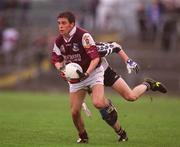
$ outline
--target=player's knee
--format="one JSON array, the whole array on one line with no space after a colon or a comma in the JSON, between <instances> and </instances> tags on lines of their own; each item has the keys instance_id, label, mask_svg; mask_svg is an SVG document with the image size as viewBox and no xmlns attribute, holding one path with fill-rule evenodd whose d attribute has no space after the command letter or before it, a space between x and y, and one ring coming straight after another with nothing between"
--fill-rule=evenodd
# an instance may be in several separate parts
<instances>
[{"instance_id":1,"label":"player's knee","mask_svg":"<svg viewBox=\"0 0 180 147\"><path fill-rule=\"evenodd\" d=\"M124 94L124 98L128 101L133 101L137 100L138 97L132 93L126 93L128 94Z\"/></svg>"},{"instance_id":2,"label":"player's knee","mask_svg":"<svg viewBox=\"0 0 180 147\"><path fill-rule=\"evenodd\" d=\"M109 105L109 106L106 107L102 109L100 109L100 113L104 121L105 119L106 123L107 123L111 126L114 126L115 122L116 123L118 116L117 112L115 108L111 103L111 101Z\"/></svg>"},{"instance_id":3,"label":"player's knee","mask_svg":"<svg viewBox=\"0 0 180 147\"><path fill-rule=\"evenodd\" d=\"M99 99L95 99L94 101L93 99L93 105L98 109L104 108L105 106L105 102Z\"/></svg>"},{"instance_id":4,"label":"player's knee","mask_svg":"<svg viewBox=\"0 0 180 147\"><path fill-rule=\"evenodd\" d=\"M77 118L80 114L80 110L73 110L72 109L71 114L73 118Z\"/></svg>"}]
</instances>

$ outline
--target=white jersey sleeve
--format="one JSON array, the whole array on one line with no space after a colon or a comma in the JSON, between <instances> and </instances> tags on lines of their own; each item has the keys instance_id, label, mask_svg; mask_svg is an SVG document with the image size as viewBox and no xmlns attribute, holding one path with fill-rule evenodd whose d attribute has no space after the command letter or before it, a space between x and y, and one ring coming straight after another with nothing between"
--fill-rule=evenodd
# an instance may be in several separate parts
<instances>
[{"instance_id":1,"label":"white jersey sleeve","mask_svg":"<svg viewBox=\"0 0 180 147\"><path fill-rule=\"evenodd\" d=\"M90 47L95 45L95 42L91 35L89 33L85 33L82 37L82 44L84 48L90 48Z\"/></svg>"},{"instance_id":2,"label":"white jersey sleeve","mask_svg":"<svg viewBox=\"0 0 180 147\"><path fill-rule=\"evenodd\" d=\"M55 55L59 55L57 56L62 55L60 50L57 46L56 43L54 43L53 52L57 54Z\"/></svg>"}]
</instances>

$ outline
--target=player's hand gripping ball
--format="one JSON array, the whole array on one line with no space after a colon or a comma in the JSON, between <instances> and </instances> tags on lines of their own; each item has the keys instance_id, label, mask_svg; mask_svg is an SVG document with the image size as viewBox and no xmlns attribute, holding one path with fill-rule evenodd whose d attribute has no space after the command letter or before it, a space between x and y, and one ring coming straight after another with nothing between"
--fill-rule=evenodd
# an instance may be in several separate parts
<instances>
[{"instance_id":1,"label":"player's hand gripping ball","mask_svg":"<svg viewBox=\"0 0 180 147\"><path fill-rule=\"evenodd\" d=\"M77 74L77 70L81 72L83 72L83 71L80 65L76 63L70 63L66 65L65 68L65 73L64 71L66 79L71 82L71 81L78 80L80 78L78 72Z\"/></svg>"}]
</instances>

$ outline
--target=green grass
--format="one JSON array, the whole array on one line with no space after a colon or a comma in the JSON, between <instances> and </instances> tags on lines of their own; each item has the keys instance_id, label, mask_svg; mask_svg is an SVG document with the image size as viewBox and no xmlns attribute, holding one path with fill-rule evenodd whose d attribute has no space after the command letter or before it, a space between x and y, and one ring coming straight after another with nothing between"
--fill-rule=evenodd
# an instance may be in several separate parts
<instances>
[{"instance_id":1,"label":"green grass","mask_svg":"<svg viewBox=\"0 0 180 147\"><path fill-rule=\"evenodd\" d=\"M116 135L110 127L104 123L96 109L92 105L88 96L87 102L93 114L93 118L88 118L83 114L85 121L85 125L90 137L89 145L80 145L76 144L77 134L72 122L69 107L69 102L68 95L62 94L39 93L21 92L4 92L0 91L0 147L71 147L81 146L94 147L113 147L117 146L130 147L176 147L180 146L180 100L176 97L154 96L152 103L148 97L144 97L133 103L124 101L117 95L109 95L117 108L119 115L119 119L123 127L127 131L129 138L129 142L118 143Z\"/></svg>"}]
</instances>

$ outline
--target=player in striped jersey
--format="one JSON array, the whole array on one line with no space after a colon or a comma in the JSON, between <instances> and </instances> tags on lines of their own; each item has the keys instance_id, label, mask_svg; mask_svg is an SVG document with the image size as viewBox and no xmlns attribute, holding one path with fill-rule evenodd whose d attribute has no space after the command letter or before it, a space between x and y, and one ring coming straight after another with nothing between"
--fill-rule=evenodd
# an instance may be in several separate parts
<instances>
[{"instance_id":1,"label":"player in striped jersey","mask_svg":"<svg viewBox=\"0 0 180 147\"><path fill-rule=\"evenodd\" d=\"M157 81L153 80L149 78L145 79L143 83L139 85L132 89L128 86L128 84L124 81L122 77L115 72L109 65L105 57L113 53L117 53L124 61L126 63L128 72L129 74L133 72L138 73L139 69L139 65L134 61L128 57L128 56L123 50L121 46L115 42L99 42L101 43L96 43L97 48L99 53L102 58L102 65L104 68L104 85L110 87L111 87L117 92L125 99L128 101L134 101L138 99L143 94L147 91L149 90L163 92L161 93L165 93L168 91L167 90L163 84ZM83 109L82 109L86 114L87 116L91 116L91 111L90 111L85 103L85 101L82 106ZM119 141L126 141L127 139L127 135L125 131L123 129L122 133L119 138ZM88 92L91 93L91 89L87 88Z\"/></svg>"},{"instance_id":2,"label":"player in striped jersey","mask_svg":"<svg viewBox=\"0 0 180 147\"><path fill-rule=\"evenodd\" d=\"M105 72L104 77L104 84L105 86L109 86L113 88L116 91L124 98L129 101L134 101L138 99L143 93L148 90L157 91L164 93L168 92L161 82L156 81L149 78L145 79L145 81L141 84L137 86L133 89L131 90L122 77L117 74L109 65L107 61L104 57L105 57L113 53L117 53L123 60L126 64L127 68L129 74L133 72L138 73L139 69L139 65L134 61L128 57L128 56L119 44L115 42L99 42L101 43L96 43L97 48L99 53L102 58L102 64L104 68Z\"/></svg>"}]
</instances>

